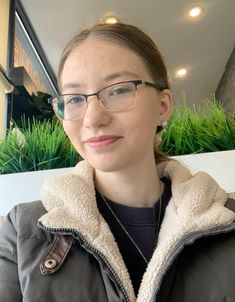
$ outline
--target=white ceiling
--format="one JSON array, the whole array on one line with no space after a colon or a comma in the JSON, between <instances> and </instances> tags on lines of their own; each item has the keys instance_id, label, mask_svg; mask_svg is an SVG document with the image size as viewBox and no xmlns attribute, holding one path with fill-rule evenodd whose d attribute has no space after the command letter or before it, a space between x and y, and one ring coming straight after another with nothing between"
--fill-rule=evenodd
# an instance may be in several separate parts
<instances>
[{"instance_id":1,"label":"white ceiling","mask_svg":"<svg viewBox=\"0 0 235 302\"><path fill-rule=\"evenodd\" d=\"M138 26L148 33L157 43L163 53L169 72L176 102L182 99L181 92L185 92L189 103L199 102L203 99L214 93L224 71L227 62L234 47L235 29L235 0L202 0L198 2L205 8L205 12L201 19L194 21L189 21L184 12L195 2L188 0L73 0L21 0L22 4L47 57L50 64L56 73L60 53L69 40L83 28L92 25L106 12L113 11L121 20ZM189 70L189 75L184 79L177 79L174 74L175 69L185 65Z\"/></svg>"}]
</instances>

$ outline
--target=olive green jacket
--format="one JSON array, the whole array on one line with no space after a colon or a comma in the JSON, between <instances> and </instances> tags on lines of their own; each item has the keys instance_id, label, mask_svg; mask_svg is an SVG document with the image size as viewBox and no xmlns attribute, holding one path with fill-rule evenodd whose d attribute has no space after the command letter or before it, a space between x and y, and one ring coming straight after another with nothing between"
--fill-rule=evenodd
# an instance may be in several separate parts
<instances>
[{"instance_id":1,"label":"olive green jacket","mask_svg":"<svg viewBox=\"0 0 235 302\"><path fill-rule=\"evenodd\" d=\"M155 250L144 275L136 298L128 272L113 236L107 224L97 209L93 179L93 170L86 161L80 162L69 174L49 178L45 183L40 201L18 205L9 214L0 231L0 302L7 302L67 302L89 302L114 302L118 301L143 302L157 301L166 302L233 302L235 295L234 279L235 265L235 212L231 209L234 205L233 200L227 201L227 195L207 173L198 173L192 176L188 170L174 160L157 165L159 176L169 177L172 182L172 197L166 210Z\"/></svg>"}]
</instances>

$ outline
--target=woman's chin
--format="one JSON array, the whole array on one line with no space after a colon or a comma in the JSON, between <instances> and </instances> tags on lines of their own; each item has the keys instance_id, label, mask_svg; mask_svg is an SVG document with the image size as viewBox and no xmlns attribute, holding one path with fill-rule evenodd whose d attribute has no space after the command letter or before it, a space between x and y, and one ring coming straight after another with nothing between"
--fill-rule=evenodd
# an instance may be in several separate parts
<instances>
[{"instance_id":1,"label":"woman's chin","mask_svg":"<svg viewBox=\"0 0 235 302\"><path fill-rule=\"evenodd\" d=\"M119 159L107 156L103 156L105 157L99 157L95 159L93 156L92 160L89 160L89 158L86 159L88 162L93 168L102 172L113 172L118 171L121 169L122 169L123 164L119 157Z\"/></svg>"},{"instance_id":2,"label":"woman's chin","mask_svg":"<svg viewBox=\"0 0 235 302\"><path fill-rule=\"evenodd\" d=\"M99 162L99 163L90 164L95 168L93 169L98 170L102 172L110 172L108 173L118 171L120 168L121 167L117 164L112 163L108 162L104 162L104 163Z\"/></svg>"}]
</instances>

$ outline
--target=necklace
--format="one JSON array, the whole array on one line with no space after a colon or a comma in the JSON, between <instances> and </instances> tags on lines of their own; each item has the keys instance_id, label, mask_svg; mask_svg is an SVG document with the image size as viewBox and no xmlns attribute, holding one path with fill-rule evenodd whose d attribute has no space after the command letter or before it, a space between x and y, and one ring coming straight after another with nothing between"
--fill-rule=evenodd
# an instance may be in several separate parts
<instances>
[{"instance_id":1,"label":"necklace","mask_svg":"<svg viewBox=\"0 0 235 302\"><path fill-rule=\"evenodd\" d=\"M148 264L148 261L139 247L135 241L128 232L117 216L108 203L106 199L102 193L100 191L100 194L107 207L120 226L127 236L128 238L132 243L138 252L141 256L145 263ZM161 212L162 204L162 200L160 195L159 205L158 220L158 222L156 232L156 234L158 234L160 226Z\"/></svg>"}]
</instances>

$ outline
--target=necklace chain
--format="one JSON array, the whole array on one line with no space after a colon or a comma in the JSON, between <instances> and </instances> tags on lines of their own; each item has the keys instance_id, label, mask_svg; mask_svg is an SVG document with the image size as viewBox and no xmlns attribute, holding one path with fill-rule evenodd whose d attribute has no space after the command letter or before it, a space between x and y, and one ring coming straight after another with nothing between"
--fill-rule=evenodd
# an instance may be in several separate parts
<instances>
[{"instance_id":1,"label":"necklace chain","mask_svg":"<svg viewBox=\"0 0 235 302\"><path fill-rule=\"evenodd\" d=\"M106 199L102 193L100 191L100 194L107 207L114 217L120 226L127 236L141 256L146 264L148 264L148 261L139 247L135 241L128 232L117 216L108 203ZM160 195L159 207L158 218L158 223L156 231L156 234L158 234L160 226L161 212L162 204L162 200Z\"/></svg>"}]
</instances>

